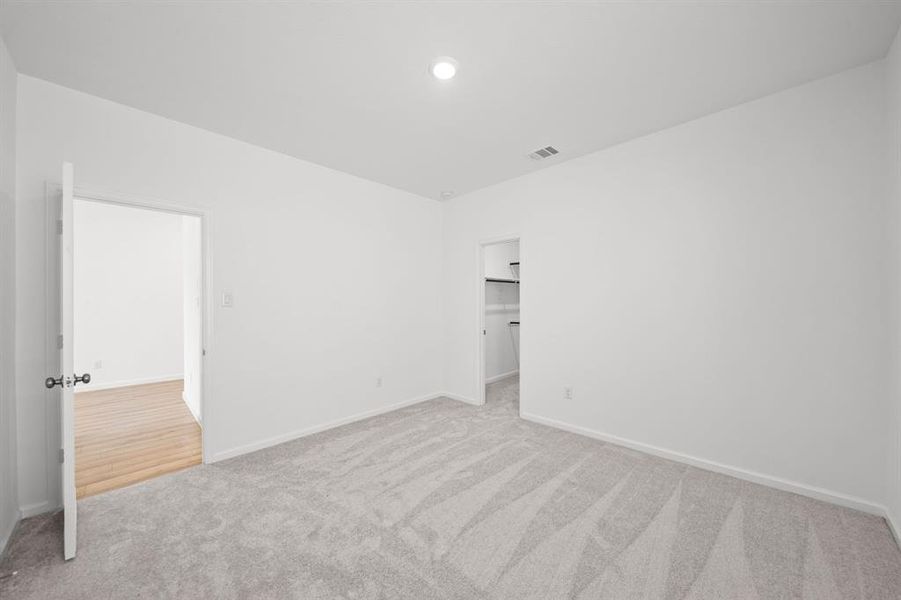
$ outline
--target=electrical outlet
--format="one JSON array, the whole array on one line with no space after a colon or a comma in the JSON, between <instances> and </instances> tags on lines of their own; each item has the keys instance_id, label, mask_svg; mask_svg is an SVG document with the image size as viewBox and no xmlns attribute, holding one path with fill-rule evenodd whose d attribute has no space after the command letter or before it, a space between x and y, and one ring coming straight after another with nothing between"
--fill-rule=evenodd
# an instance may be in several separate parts
<instances>
[{"instance_id":1,"label":"electrical outlet","mask_svg":"<svg viewBox=\"0 0 901 600\"><path fill-rule=\"evenodd\" d=\"M101 369L103 365L102 360L96 360L93 365L94 369Z\"/></svg>"},{"instance_id":2,"label":"electrical outlet","mask_svg":"<svg viewBox=\"0 0 901 600\"><path fill-rule=\"evenodd\" d=\"M564 388L564 399L567 400L572 400L573 398L573 388L568 386Z\"/></svg>"},{"instance_id":3,"label":"electrical outlet","mask_svg":"<svg viewBox=\"0 0 901 600\"><path fill-rule=\"evenodd\" d=\"M375 385L377 388L381 388L383 383L382 376L378 376L376 379L376 381Z\"/></svg>"}]
</instances>

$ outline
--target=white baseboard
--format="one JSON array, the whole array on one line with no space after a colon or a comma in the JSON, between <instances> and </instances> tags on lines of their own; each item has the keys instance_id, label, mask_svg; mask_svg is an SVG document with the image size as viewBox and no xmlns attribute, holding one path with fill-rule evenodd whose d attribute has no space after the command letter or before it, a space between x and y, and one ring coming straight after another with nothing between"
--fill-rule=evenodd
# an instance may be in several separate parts
<instances>
[{"instance_id":1,"label":"white baseboard","mask_svg":"<svg viewBox=\"0 0 901 600\"><path fill-rule=\"evenodd\" d=\"M678 462L784 491L790 492L886 518L890 528L895 527L888 518L886 508L878 504L859 498L828 490L711 461L637 442L537 415L529 413L520 413L523 419L632 449L673 461Z\"/></svg>"},{"instance_id":2,"label":"white baseboard","mask_svg":"<svg viewBox=\"0 0 901 600\"><path fill-rule=\"evenodd\" d=\"M195 410L192 406L187 400L185 390L182 390L181 397L186 406L191 413L194 419L201 428L202 430L202 422L199 414Z\"/></svg>"},{"instance_id":3,"label":"white baseboard","mask_svg":"<svg viewBox=\"0 0 901 600\"><path fill-rule=\"evenodd\" d=\"M8 544L21 518L12 519L11 522L4 531L0 531L0 560L4 557Z\"/></svg>"},{"instance_id":4,"label":"white baseboard","mask_svg":"<svg viewBox=\"0 0 901 600\"><path fill-rule=\"evenodd\" d=\"M517 369L511 371L490 377L485 380L486 384L490 384L505 379L519 375L519 370Z\"/></svg>"},{"instance_id":5,"label":"white baseboard","mask_svg":"<svg viewBox=\"0 0 901 600\"><path fill-rule=\"evenodd\" d=\"M59 508L59 506L46 501L37 503L24 506L19 508L20 519L23 519L49 512L50 512Z\"/></svg>"},{"instance_id":6,"label":"white baseboard","mask_svg":"<svg viewBox=\"0 0 901 600\"><path fill-rule=\"evenodd\" d=\"M154 383L159 383L184 379L182 374L171 374L169 375L128 380L100 383L91 383L77 388L76 392L104 390L109 389Z\"/></svg>"},{"instance_id":7,"label":"white baseboard","mask_svg":"<svg viewBox=\"0 0 901 600\"><path fill-rule=\"evenodd\" d=\"M896 519L895 519L890 511L887 508L885 511L884 518L892 534L897 545L901 548L901 529L898 528Z\"/></svg>"},{"instance_id":8,"label":"white baseboard","mask_svg":"<svg viewBox=\"0 0 901 600\"><path fill-rule=\"evenodd\" d=\"M225 460L267 448L337 427L396 410L419 403L438 398L446 394L434 393L355 414L350 416L300 430L290 432L213 454L208 462L213 463Z\"/></svg>"},{"instance_id":9,"label":"white baseboard","mask_svg":"<svg viewBox=\"0 0 901 600\"><path fill-rule=\"evenodd\" d=\"M448 392L440 392L435 395L435 397L443 397L473 405L478 406L483 405L478 400Z\"/></svg>"}]
</instances>

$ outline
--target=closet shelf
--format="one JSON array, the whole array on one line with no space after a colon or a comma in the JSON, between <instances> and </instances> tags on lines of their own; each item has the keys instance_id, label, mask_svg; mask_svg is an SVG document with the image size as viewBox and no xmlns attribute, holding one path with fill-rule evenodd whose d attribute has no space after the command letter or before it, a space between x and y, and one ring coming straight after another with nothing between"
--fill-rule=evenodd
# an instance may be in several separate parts
<instances>
[{"instance_id":1,"label":"closet shelf","mask_svg":"<svg viewBox=\"0 0 901 600\"><path fill-rule=\"evenodd\" d=\"M501 283L519 284L521 282L516 279L510 279L498 278L486 277L485 280L486 282Z\"/></svg>"},{"instance_id":2,"label":"closet shelf","mask_svg":"<svg viewBox=\"0 0 901 600\"><path fill-rule=\"evenodd\" d=\"M486 312L490 313L505 312L518 312L520 308L518 303L516 304L486 304L485 306Z\"/></svg>"}]
</instances>

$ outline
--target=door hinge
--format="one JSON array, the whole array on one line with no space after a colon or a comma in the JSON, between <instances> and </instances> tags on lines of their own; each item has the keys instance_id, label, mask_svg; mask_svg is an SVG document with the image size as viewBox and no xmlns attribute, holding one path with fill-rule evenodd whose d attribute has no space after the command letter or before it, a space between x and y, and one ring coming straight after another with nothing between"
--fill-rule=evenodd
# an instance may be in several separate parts
<instances>
[{"instance_id":1,"label":"door hinge","mask_svg":"<svg viewBox=\"0 0 901 600\"><path fill-rule=\"evenodd\" d=\"M63 220L59 219L61 220L57 220L57 233L58 235L62 235L63 231Z\"/></svg>"},{"instance_id":2,"label":"door hinge","mask_svg":"<svg viewBox=\"0 0 901 600\"><path fill-rule=\"evenodd\" d=\"M57 343L58 349L62 349L64 345L64 338L63 334L59 334L57 337Z\"/></svg>"},{"instance_id":3,"label":"door hinge","mask_svg":"<svg viewBox=\"0 0 901 600\"><path fill-rule=\"evenodd\" d=\"M65 460L65 450L64 448L60 448L59 453L59 462L64 464Z\"/></svg>"}]
</instances>

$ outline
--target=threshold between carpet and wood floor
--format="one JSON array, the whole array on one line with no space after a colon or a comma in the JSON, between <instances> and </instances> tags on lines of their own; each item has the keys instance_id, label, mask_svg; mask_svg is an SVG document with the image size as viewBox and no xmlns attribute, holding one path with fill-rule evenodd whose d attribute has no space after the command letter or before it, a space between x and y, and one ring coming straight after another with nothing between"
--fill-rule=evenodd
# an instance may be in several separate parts
<instances>
[{"instance_id":1,"label":"threshold between carpet and wood floor","mask_svg":"<svg viewBox=\"0 0 901 600\"><path fill-rule=\"evenodd\" d=\"M18 572L0 581L2 598L293 598L616 599L762 599L840 600L901 598L901 554L881 518L522 420L518 416L518 380L510 379L490 385L487 405L476 407L446 399L424 402L227 461L196 467L80 501L78 555L70 564L61 560L58 515L25 520L15 538L0 573Z\"/></svg>"}]
</instances>

